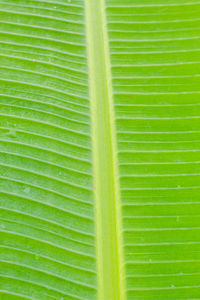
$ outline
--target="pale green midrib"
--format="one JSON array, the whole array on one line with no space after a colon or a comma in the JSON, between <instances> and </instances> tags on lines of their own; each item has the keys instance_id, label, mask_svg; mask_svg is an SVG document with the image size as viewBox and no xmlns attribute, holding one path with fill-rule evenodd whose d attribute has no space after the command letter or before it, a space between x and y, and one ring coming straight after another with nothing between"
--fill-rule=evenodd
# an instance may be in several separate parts
<instances>
[{"instance_id":1,"label":"pale green midrib","mask_svg":"<svg viewBox=\"0 0 200 300\"><path fill-rule=\"evenodd\" d=\"M104 0L85 0L87 43L89 71L89 84L91 108L92 130L93 160L94 187L96 215L96 229L98 286L98 300L126 300L125 291L122 234L122 222L120 200L118 168L116 145L115 123L111 75L110 60L106 23L105 5Z\"/></svg>"}]
</instances>

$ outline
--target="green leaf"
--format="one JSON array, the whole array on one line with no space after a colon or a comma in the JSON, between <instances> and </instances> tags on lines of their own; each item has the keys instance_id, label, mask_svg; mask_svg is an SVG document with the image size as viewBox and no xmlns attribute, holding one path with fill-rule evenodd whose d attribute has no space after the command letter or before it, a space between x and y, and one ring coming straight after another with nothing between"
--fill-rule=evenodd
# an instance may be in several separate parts
<instances>
[{"instance_id":1,"label":"green leaf","mask_svg":"<svg viewBox=\"0 0 200 300\"><path fill-rule=\"evenodd\" d=\"M200 183L200 133L199 66L200 52L199 27L200 3L195 0L8 0L0 0L0 192L0 299L11 300L27 299L42 300L67 299L92 300L166 300L199 299L200 291Z\"/></svg>"}]
</instances>

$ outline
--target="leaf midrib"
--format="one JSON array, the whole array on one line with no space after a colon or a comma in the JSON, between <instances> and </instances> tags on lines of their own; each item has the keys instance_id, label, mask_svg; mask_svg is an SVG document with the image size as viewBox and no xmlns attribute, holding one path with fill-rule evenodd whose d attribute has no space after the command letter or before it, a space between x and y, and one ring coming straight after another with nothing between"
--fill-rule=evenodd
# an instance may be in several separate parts
<instances>
[{"instance_id":1,"label":"leaf midrib","mask_svg":"<svg viewBox=\"0 0 200 300\"><path fill-rule=\"evenodd\" d=\"M116 140L114 111L110 59L106 23L106 13L104 0L85 0L86 22L87 47L89 70L89 85L91 108L92 132L93 158L94 191L95 205L96 237L98 284L98 300L125 300L124 264L123 259L122 234L122 222L120 202L119 181Z\"/></svg>"}]
</instances>

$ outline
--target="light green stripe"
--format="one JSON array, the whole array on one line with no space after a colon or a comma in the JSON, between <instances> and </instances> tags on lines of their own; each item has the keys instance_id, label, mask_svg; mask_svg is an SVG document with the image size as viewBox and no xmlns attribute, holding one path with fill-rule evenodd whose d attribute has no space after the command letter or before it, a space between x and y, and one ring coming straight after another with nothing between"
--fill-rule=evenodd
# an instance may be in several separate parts
<instances>
[{"instance_id":1,"label":"light green stripe","mask_svg":"<svg viewBox=\"0 0 200 300\"><path fill-rule=\"evenodd\" d=\"M122 233L120 200L118 170L116 147L115 124L112 91L110 62L107 33L104 0L86 0L86 21L88 54L89 72L89 81L91 105L92 125L93 153L94 177L94 186L96 214L97 250L98 291L98 300L125 300L124 270L123 261L122 238Z\"/></svg>"}]
</instances>

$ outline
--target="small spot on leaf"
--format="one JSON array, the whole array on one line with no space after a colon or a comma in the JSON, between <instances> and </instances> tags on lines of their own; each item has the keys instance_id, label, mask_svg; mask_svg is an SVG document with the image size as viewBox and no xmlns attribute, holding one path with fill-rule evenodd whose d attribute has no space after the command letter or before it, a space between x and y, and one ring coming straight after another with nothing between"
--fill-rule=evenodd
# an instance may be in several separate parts
<instances>
[{"instance_id":1,"label":"small spot on leaf","mask_svg":"<svg viewBox=\"0 0 200 300\"><path fill-rule=\"evenodd\" d=\"M30 191L30 187L28 187L24 189L25 194L26 193L29 193Z\"/></svg>"}]
</instances>

